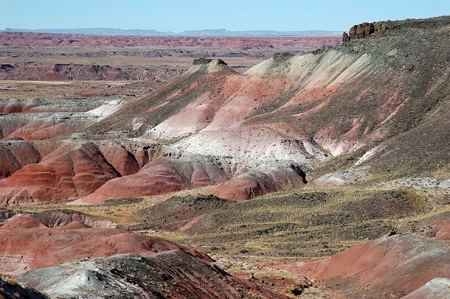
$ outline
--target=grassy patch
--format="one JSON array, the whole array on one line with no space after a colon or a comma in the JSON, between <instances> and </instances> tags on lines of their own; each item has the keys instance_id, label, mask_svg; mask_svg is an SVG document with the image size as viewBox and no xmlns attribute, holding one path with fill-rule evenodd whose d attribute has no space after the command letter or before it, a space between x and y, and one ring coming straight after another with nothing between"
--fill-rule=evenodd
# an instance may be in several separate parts
<instances>
[{"instance_id":1,"label":"grassy patch","mask_svg":"<svg viewBox=\"0 0 450 299\"><path fill-rule=\"evenodd\" d=\"M231 202L212 197L188 198L176 197L142 211L139 217L141 225L133 228L144 232L149 230L180 243L198 248L210 253L251 259L255 257L285 258L294 257L315 258L329 256L345 249L349 246L367 239L371 239L396 229L399 219L413 216L428 210L428 206L421 194L410 190L393 189L385 190L360 190L353 188L321 187L323 188L301 189L289 192L275 193L244 202ZM178 229L190 221L194 222L182 232Z\"/></svg>"}]
</instances>

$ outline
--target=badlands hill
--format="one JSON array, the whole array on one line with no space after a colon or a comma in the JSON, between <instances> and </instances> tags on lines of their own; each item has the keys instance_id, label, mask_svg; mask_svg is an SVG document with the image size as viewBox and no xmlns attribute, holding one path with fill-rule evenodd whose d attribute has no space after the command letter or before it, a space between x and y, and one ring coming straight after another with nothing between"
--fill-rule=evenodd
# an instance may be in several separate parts
<instances>
[{"instance_id":1,"label":"badlands hill","mask_svg":"<svg viewBox=\"0 0 450 299\"><path fill-rule=\"evenodd\" d=\"M231 276L214 264L212 259L204 254L159 238L140 235L113 228L93 228L77 221L58 227L49 227L29 215L17 215L0 224L1 239L0 258L0 273L19 275L18 279L54 298L126 298L130 296L134 298L284 298L286 297L263 289L254 283ZM24 289L9 281L0 279L0 296L4 295L8 298L17 298L16 293L21 294L22 298L48 298L29 288ZM226 290L226 294L221 294L219 290Z\"/></svg>"},{"instance_id":2,"label":"badlands hill","mask_svg":"<svg viewBox=\"0 0 450 299\"><path fill-rule=\"evenodd\" d=\"M242 74L234 72L221 60L200 59L180 78L148 95L127 103L111 101L93 109L69 101L55 111L54 105L40 101L14 99L4 103L0 134L7 142L2 142L4 156L0 196L2 204L77 199L83 202L99 202L107 199L135 196L146 196L212 185L206 192L221 197L241 200L276 191L299 187L305 184L338 184L363 181L371 184L419 176L431 177L434 185L447 186L449 136L448 119L449 92L447 43L448 17L423 21L386 23L387 30L382 34L348 42L344 45L325 48L304 56L278 54Z\"/></svg>"},{"instance_id":3,"label":"badlands hill","mask_svg":"<svg viewBox=\"0 0 450 299\"><path fill-rule=\"evenodd\" d=\"M113 284L112 296L131 289L129 282L139 285L132 292L171 295L188 294L193 284L209 293L218 286L229 291L230 298L252 294L269 298L275 296L259 286L276 289L287 280L303 276L320 281L317 292L332 292L332 298L395 297L425 298L430 292L441 293L448 285L448 250L450 174L450 110L449 61L450 17L362 24L351 29L343 45L325 47L303 56L279 53L242 73L237 72L220 59L196 58L189 70L175 80L136 99L98 98L65 98L63 102L48 99L13 98L1 101L0 142L0 205L7 207L1 236L8 245L0 250L6 266L20 258L21 272L31 269L19 277L34 287L54 295L70 296L80 286L76 277L68 276L80 264L80 275L97 286L108 288ZM176 243L135 234L116 228L88 228L84 222L96 215L100 215L130 230L162 235L229 261L236 277L211 267L211 259L199 251L178 249ZM20 252L15 249L14 240L23 244L46 234L51 241L61 245L62 258L44 263L43 252L28 246ZM189 276L191 285L169 288L167 281L155 285L153 273L136 282L128 270L147 269L149 265L178 282ZM64 250L70 240L81 240L102 253ZM49 283L53 276L71 280L70 288L54 290ZM309 281L288 291L291 297L307 291L312 285ZM86 214L49 213L54 207L61 209L62 205ZM79 221L66 227L52 228L50 223L68 222L67 218ZM128 252L134 238L146 246ZM283 279L269 279L270 274L281 269ZM215 277L210 285L202 286L203 277ZM241 288L248 282L237 279L242 273L253 286ZM112 236L113 249L108 241L97 236ZM99 257L95 259L69 261L88 256ZM119 242L124 251L113 252ZM30 216L14 216L19 210ZM311 258L325 258L319 261L305 262ZM135 254L107 257L114 253ZM82 284L88 296L93 291ZM162 247L155 251L149 244Z\"/></svg>"}]
</instances>

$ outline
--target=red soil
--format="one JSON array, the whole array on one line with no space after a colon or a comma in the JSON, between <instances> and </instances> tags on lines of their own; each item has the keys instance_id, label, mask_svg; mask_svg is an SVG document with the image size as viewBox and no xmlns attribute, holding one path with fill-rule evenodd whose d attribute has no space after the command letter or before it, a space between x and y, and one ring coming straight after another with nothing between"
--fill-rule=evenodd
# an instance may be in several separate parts
<instances>
[{"instance_id":1,"label":"red soil","mask_svg":"<svg viewBox=\"0 0 450 299\"><path fill-rule=\"evenodd\" d=\"M61 135L76 132L77 128L76 124L70 124L65 121L61 120L34 120L27 124L10 133L5 139L16 139L18 138L24 140L40 140L51 139Z\"/></svg>"},{"instance_id":2,"label":"red soil","mask_svg":"<svg viewBox=\"0 0 450 299\"><path fill-rule=\"evenodd\" d=\"M446 242L438 241L412 235L395 234L391 236L385 236L360 246L355 246L350 249L325 260L303 263L295 263L276 267L287 270L300 275L304 275L309 278L327 282L330 287L348 292L348 297L357 298L364 294L369 298L379 298L383 295L403 296L417 289L435 277L450 277L450 251Z\"/></svg>"},{"instance_id":3,"label":"red soil","mask_svg":"<svg viewBox=\"0 0 450 299\"><path fill-rule=\"evenodd\" d=\"M131 175L136 173L140 170L140 166L134 155L127 150L122 146L118 144L109 142L101 145L99 147L101 151L104 156L113 167L119 172L121 176Z\"/></svg>"},{"instance_id":4,"label":"red soil","mask_svg":"<svg viewBox=\"0 0 450 299\"><path fill-rule=\"evenodd\" d=\"M435 225L437 229L436 235L436 239L443 240L450 240L450 222L437 222Z\"/></svg>"},{"instance_id":5,"label":"red soil","mask_svg":"<svg viewBox=\"0 0 450 299\"><path fill-rule=\"evenodd\" d=\"M23 167L29 164L39 162L41 159L41 155L31 143L23 142L12 142L7 147L4 143L0 143L0 179L8 177Z\"/></svg>"},{"instance_id":6,"label":"red soil","mask_svg":"<svg viewBox=\"0 0 450 299\"><path fill-rule=\"evenodd\" d=\"M0 273L10 273L19 274L28 270L57 265L73 259L84 257L103 257L123 253L134 253L145 255L169 250L180 249L202 259L207 262L212 261L208 256L160 238L134 234L124 230L109 228L91 228L76 222L57 228L51 228L47 227L35 219L25 215L17 215L0 226L0 269Z\"/></svg>"},{"instance_id":7,"label":"red soil","mask_svg":"<svg viewBox=\"0 0 450 299\"><path fill-rule=\"evenodd\" d=\"M188 188L187 184L174 169L164 163L162 159L158 159L147 164L142 170L135 174L110 180L103 186L88 196L82 199L82 203L98 203L113 198L119 198L141 196L148 196L183 190Z\"/></svg>"},{"instance_id":8,"label":"red soil","mask_svg":"<svg viewBox=\"0 0 450 299\"><path fill-rule=\"evenodd\" d=\"M6 205L11 202L12 193L16 198L12 201L20 202L22 197L26 197L27 201L40 202L65 199L81 196L85 196L93 192L107 181L120 175L108 162L94 143L85 143L77 146L70 145L70 144L62 146L50 154L44 157L40 163L36 164L30 164L17 171L10 177L0 183L3 188L0 191L0 205ZM18 196L19 192L23 195Z\"/></svg>"},{"instance_id":9,"label":"red soil","mask_svg":"<svg viewBox=\"0 0 450 299\"><path fill-rule=\"evenodd\" d=\"M287 172L274 172L266 174L262 173L252 173L232 178L224 183L207 191L207 194L211 194L221 198L236 200L247 200L267 193L274 192L287 188L293 188L305 185L301 178L296 174Z\"/></svg>"}]
</instances>

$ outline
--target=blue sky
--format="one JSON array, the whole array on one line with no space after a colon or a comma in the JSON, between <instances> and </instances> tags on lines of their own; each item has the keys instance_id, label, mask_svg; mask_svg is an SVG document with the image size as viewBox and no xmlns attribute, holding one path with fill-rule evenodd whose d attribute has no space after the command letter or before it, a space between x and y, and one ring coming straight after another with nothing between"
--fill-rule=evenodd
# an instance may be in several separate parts
<instances>
[{"instance_id":1,"label":"blue sky","mask_svg":"<svg viewBox=\"0 0 450 299\"><path fill-rule=\"evenodd\" d=\"M267 29L285 31L308 30L346 30L354 24L367 21L396 20L410 18L424 18L445 15L450 15L450 0L376 0L372 1L334 0L270 0L225 0L217 1L195 0L84 0L0 0L0 28L52 29L91 28L149 29L178 32L185 30L201 29L254 30Z\"/></svg>"}]
</instances>

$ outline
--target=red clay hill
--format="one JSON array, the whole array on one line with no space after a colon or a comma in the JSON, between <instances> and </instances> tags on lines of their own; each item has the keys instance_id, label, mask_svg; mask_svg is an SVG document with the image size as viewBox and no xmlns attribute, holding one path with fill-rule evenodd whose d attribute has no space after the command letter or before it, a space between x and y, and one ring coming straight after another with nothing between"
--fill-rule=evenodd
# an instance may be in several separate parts
<instances>
[{"instance_id":1,"label":"red clay hill","mask_svg":"<svg viewBox=\"0 0 450 299\"><path fill-rule=\"evenodd\" d=\"M295 263L279 266L279 268L320 281L326 282L328 286L345 294L345 298L361 298L362 294L368 298L387 298L392 297L399 298L408 294L412 293L409 298L429 298L413 294L414 291L436 279L450 277L450 252L448 248L448 242L444 242L414 235L393 233L364 244L350 249L325 260L303 263ZM449 285L444 281L440 283L435 282L427 294L431 294L435 290L438 294L440 287Z\"/></svg>"},{"instance_id":2,"label":"red clay hill","mask_svg":"<svg viewBox=\"0 0 450 299\"><path fill-rule=\"evenodd\" d=\"M361 151L361 158L348 171L356 173L357 181L367 174L364 167L371 167L372 171L389 171L392 178L405 176L413 172L434 172L441 167L439 161L448 161L448 154L441 149L448 147L447 113L449 104L446 59L438 33L446 18L432 20L434 27L421 22L388 26L385 33L340 46L331 47L303 56L278 54L241 74L234 71L221 60L200 59L180 78L148 95L123 104L111 105L77 114L44 116L38 121L25 114L8 114L12 122L2 122L3 137L22 139L40 139L60 137L47 149L40 143L31 143L31 147L40 147L41 158L14 164L26 167L12 173L17 167L7 162L2 172L11 175L1 182L0 198L3 205L24 202L40 202L78 198L87 203L120 197L152 195L213 184L213 188L205 192L232 199L242 200L270 192L302 186L307 182L306 174L327 157ZM101 145L114 138L119 157L110 149ZM24 147L21 140L4 145L5 150ZM75 143L69 132L83 133ZM412 57L407 52L414 47L420 57ZM396 41L409 37L408 44L401 45ZM316 183L334 181L323 178ZM424 160L419 153L425 151L427 156Z\"/></svg>"},{"instance_id":3,"label":"red clay hill","mask_svg":"<svg viewBox=\"0 0 450 299\"><path fill-rule=\"evenodd\" d=\"M31 216L18 214L0 225L0 273L20 275L20 280L35 286L39 290L54 296L72 294L98 295L99 290L96 286L103 290L101 295L126 296L133 294L141 298L157 298L156 294L181 298L198 298L213 295L217 298L286 298L286 297L261 288L254 283L236 278L217 267L211 258L202 253L160 238L134 234L124 230L109 228L92 228L80 222L73 222L56 228L48 227ZM0 295L5 294L5 289L0 289ZM74 260L73 262L62 264Z\"/></svg>"}]
</instances>

